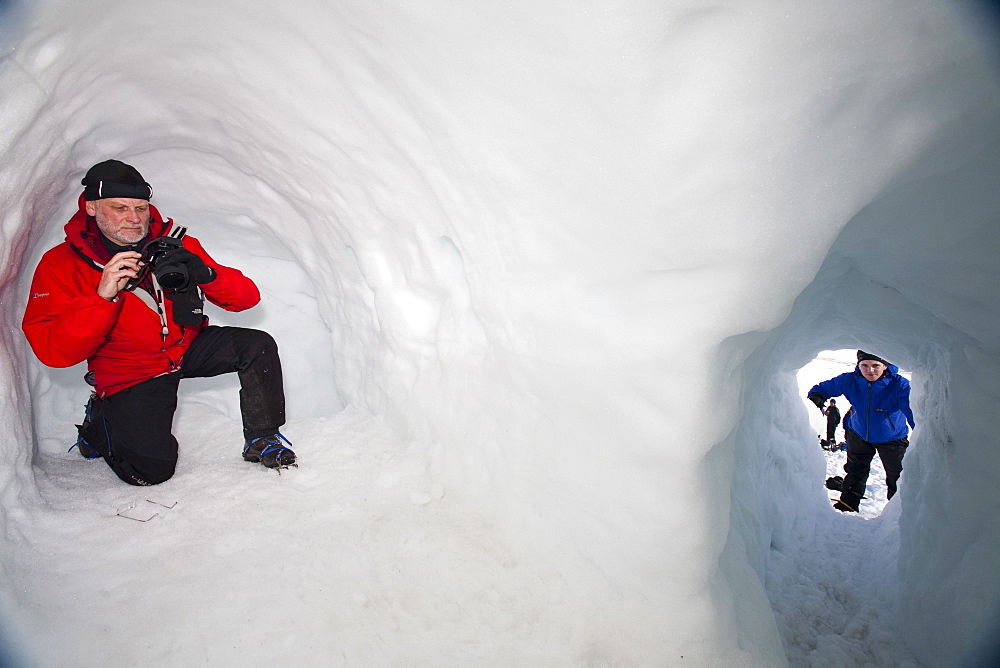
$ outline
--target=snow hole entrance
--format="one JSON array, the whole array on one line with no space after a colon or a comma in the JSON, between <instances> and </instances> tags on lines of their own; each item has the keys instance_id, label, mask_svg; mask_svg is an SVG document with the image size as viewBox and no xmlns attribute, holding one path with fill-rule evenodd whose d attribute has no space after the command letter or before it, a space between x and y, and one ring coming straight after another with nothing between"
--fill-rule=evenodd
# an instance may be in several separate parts
<instances>
[{"instance_id":1,"label":"snow hole entrance","mask_svg":"<svg viewBox=\"0 0 1000 668\"><path fill-rule=\"evenodd\" d=\"M841 446L831 450L823 449L822 442L827 436L826 418L811 401L805 398L809 389L816 384L844 373L852 372L857 364L857 349L843 349L839 350L826 350L819 352L813 360L801 368L797 374L799 393L808 412L810 425L817 438L810 444L821 451L826 461L826 476L817 482L829 495L832 504L839 496L838 492L825 489L825 478L844 475L844 466L846 462L845 435L842 422L835 430L835 442ZM880 516L887 502L885 472L880 459L877 455L873 458L865 496L859 509L859 515L867 520ZM835 397L841 416L846 415L851 406L846 397ZM912 372L901 369L900 374L912 381ZM904 457L904 472L898 484L901 490L905 482L905 461Z\"/></svg>"},{"instance_id":2,"label":"snow hole entrance","mask_svg":"<svg viewBox=\"0 0 1000 668\"><path fill-rule=\"evenodd\" d=\"M825 487L825 478L842 474L847 452L822 450L819 440L826 437L826 419L805 395L813 385L856 368L856 349L823 350L797 372L798 390L811 427L811 439L801 447L814 448L826 462L825 474L808 483L819 487L828 501L826 511L802 514L788 537L788 544L770 552L765 585L790 666L881 665L920 665L902 636L901 600L904 587L899 576L901 495L906 489L906 460L899 483L900 493L887 504L884 469L878 456L873 459L865 496L857 513L841 513L831 507L840 494ZM836 397L842 416L850 405L845 397ZM842 424L836 430L837 443L844 440Z\"/></svg>"}]
</instances>

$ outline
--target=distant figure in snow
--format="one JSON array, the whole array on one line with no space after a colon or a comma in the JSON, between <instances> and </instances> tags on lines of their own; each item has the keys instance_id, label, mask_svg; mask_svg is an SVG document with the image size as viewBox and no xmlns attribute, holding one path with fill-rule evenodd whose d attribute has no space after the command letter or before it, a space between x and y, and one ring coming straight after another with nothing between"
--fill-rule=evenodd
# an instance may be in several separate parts
<instances>
[{"instance_id":1,"label":"distant figure in snow","mask_svg":"<svg viewBox=\"0 0 1000 668\"><path fill-rule=\"evenodd\" d=\"M836 430L840 423L841 419L841 415L834 399L830 399L829 404L822 412L826 417L827 421L827 442L829 450L834 450L836 445Z\"/></svg>"},{"instance_id":2,"label":"distant figure in snow","mask_svg":"<svg viewBox=\"0 0 1000 668\"><path fill-rule=\"evenodd\" d=\"M66 240L44 254L34 273L22 328L35 354L46 366L65 367L88 361L87 381L93 388L76 446L86 459L102 457L118 477L131 485L156 485L174 475L179 447L171 432L180 379L237 372L241 383L240 398L244 436L243 459L272 468L289 467L296 459L279 430L285 421L284 391L278 348L270 335L260 330L209 325L202 311L205 299L229 311L241 311L255 306L261 298L255 283L239 271L215 262L198 242L149 204L153 190L134 167L113 159L94 165L83 178L77 211L65 226Z\"/></svg>"},{"instance_id":3,"label":"distant figure in snow","mask_svg":"<svg viewBox=\"0 0 1000 668\"><path fill-rule=\"evenodd\" d=\"M908 423L911 428L915 426L909 402L910 382L898 373L898 368L880 357L858 350L857 354L858 364L854 371L817 384L809 390L807 397L822 410L827 398L845 395L852 406L844 420L847 449L847 459L841 497L834 507L842 512L856 512L864 495L871 462L877 451L886 472L887 495L890 500L897 490L897 482L902 470L902 462L908 443Z\"/></svg>"}]
</instances>

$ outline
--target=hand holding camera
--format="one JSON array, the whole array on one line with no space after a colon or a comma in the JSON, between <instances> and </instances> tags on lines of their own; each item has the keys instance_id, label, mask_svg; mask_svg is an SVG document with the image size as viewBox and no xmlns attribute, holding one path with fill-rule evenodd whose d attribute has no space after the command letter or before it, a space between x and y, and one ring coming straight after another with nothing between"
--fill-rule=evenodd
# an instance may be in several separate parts
<instances>
[{"instance_id":1,"label":"hand holding camera","mask_svg":"<svg viewBox=\"0 0 1000 668\"><path fill-rule=\"evenodd\" d=\"M109 301L114 300L120 291L126 288L129 281L136 277L140 268L138 264L140 253L132 251L127 251L116 254L105 266L97 290L98 295Z\"/></svg>"}]
</instances>

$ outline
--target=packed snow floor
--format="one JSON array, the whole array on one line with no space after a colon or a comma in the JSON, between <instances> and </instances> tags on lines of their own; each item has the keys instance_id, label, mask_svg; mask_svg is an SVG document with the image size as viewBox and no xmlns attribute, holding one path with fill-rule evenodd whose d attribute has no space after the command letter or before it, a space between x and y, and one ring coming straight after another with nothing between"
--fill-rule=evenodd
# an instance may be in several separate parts
<instances>
[{"instance_id":1,"label":"packed snow floor","mask_svg":"<svg viewBox=\"0 0 1000 668\"><path fill-rule=\"evenodd\" d=\"M897 610L896 603L899 499L886 504L884 472L876 456L859 514L843 514L833 510L815 517L814 523L800 523L790 551L774 550L766 585L791 666L916 666L920 665L901 641L894 625ZM827 453L827 475L843 475L844 452ZM830 492L831 499L840 496L835 492Z\"/></svg>"},{"instance_id":2,"label":"packed snow floor","mask_svg":"<svg viewBox=\"0 0 1000 668\"><path fill-rule=\"evenodd\" d=\"M580 641L614 602L614 592L601 591L600 579L566 558L557 571L517 556L532 553L531 546L503 542L491 525L489 508L471 507L436 484L423 462L431 461L420 445L402 442L374 418L348 409L330 417L292 421L282 430L292 440L301 465L279 472L242 461L240 423L213 403L183 391L174 429L182 446L176 476L162 485L143 489L122 484L101 460L86 460L66 450L75 438L72 423L82 417L86 392L81 389L78 404L43 424L34 468L42 501L11 510L21 514L9 571L16 580L21 666L235 665L390 665L483 666L600 665ZM774 548L765 582L791 666L917 666L894 630L898 499L886 505L884 474L876 457L859 515L842 515L831 508L799 524L785 548ZM837 373L850 362L827 358L799 378L803 384ZM845 453L821 451L818 441L809 444L826 458L826 476L842 474ZM600 592L581 603L581 592Z\"/></svg>"},{"instance_id":3,"label":"packed snow floor","mask_svg":"<svg viewBox=\"0 0 1000 668\"><path fill-rule=\"evenodd\" d=\"M500 665L513 656L522 664L555 665L565 660L567 630L536 624L560 606L560 574L527 569L494 540L491 529L430 484L407 447L366 417L346 411L330 418L288 423L284 431L294 442L302 466L279 472L241 460L238 424L205 406L187 405L174 425L182 447L177 474L163 485L143 489L122 484L101 460L88 461L65 449L73 439L70 424L63 443L45 443L35 468L45 505L25 507L22 561L7 569L20 578L22 636L29 666L226 665Z\"/></svg>"},{"instance_id":4,"label":"packed snow floor","mask_svg":"<svg viewBox=\"0 0 1000 668\"><path fill-rule=\"evenodd\" d=\"M494 537L490 526L428 482L427 472L412 464L422 459L368 417L347 411L332 417L290 423L285 431L295 442L302 465L279 473L240 459L238 424L207 406L187 403L179 414L176 431L183 436L178 472L168 483L151 488L133 488L118 481L102 461L86 461L64 447L73 437L45 443L35 468L45 505L27 508L24 561L9 569L23 578L22 620L29 665L102 666L153 665L304 665L326 662L342 665L581 665L582 658L568 643L581 611L573 609L566 574L543 572L521 561ZM876 460L860 516L844 516L832 510L801 531L792 553L775 553L767 584L792 666L850 665L917 666L892 633L895 544L873 545L881 522L895 523L895 503L884 512L884 475ZM826 453L830 476L842 470L844 453Z\"/></svg>"}]
</instances>

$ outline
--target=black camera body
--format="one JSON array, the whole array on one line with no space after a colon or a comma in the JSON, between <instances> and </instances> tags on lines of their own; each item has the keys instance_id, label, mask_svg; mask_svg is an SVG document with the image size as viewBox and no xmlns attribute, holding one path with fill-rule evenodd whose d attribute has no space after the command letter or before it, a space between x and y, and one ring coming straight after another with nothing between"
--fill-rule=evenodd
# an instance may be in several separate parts
<instances>
[{"instance_id":1,"label":"black camera body","mask_svg":"<svg viewBox=\"0 0 1000 668\"><path fill-rule=\"evenodd\" d=\"M171 260L167 255L172 251L183 247L181 239L185 236L187 228L179 225L168 235L155 238L146 243L141 252L140 267L135 278L129 279L123 290L134 291L152 271L156 283L166 290L165 297L173 303L172 320L179 325L194 327L203 326L207 320L203 313L204 300L198 286L191 283L188 264Z\"/></svg>"},{"instance_id":2,"label":"black camera body","mask_svg":"<svg viewBox=\"0 0 1000 668\"><path fill-rule=\"evenodd\" d=\"M171 231L170 235L155 238L146 243L141 252L140 267L135 278L130 279L123 288L126 291L132 291L142 283L151 271L161 287L177 292L186 290L189 286L189 276L187 266L181 263L172 262L164 257L169 251L183 247L181 240L186 233L186 228L180 226Z\"/></svg>"}]
</instances>

